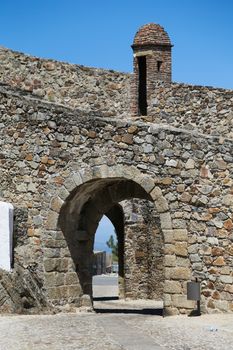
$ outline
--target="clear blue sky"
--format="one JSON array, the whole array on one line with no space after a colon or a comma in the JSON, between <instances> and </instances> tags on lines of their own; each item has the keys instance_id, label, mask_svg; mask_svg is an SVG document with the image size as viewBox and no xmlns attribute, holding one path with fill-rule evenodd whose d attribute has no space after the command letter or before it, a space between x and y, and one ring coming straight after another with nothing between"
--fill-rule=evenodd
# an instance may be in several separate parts
<instances>
[{"instance_id":1,"label":"clear blue sky","mask_svg":"<svg viewBox=\"0 0 233 350\"><path fill-rule=\"evenodd\" d=\"M95 239L95 250L101 250L112 251L107 247L106 243L110 237L110 235L113 235L115 240L116 240L116 236L114 228L110 220L105 216L104 215L100 222L98 228L96 232Z\"/></svg>"},{"instance_id":2,"label":"clear blue sky","mask_svg":"<svg viewBox=\"0 0 233 350\"><path fill-rule=\"evenodd\" d=\"M0 45L16 50L38 56L71 62L88 66L108 68L128 72L132 71L132 52L130 46L137 30L141 25L151 22L159 23L167 30L174 45L173 52L173 80L192 84L209 85L233 89L233 0L227 0L97 0L0 0Z\"/></svg>"}]
</instances>

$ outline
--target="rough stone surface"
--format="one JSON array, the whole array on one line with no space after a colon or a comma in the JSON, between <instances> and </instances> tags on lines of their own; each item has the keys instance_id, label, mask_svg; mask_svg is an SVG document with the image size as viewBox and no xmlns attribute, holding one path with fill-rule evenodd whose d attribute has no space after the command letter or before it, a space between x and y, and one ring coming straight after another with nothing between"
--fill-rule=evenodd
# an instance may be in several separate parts
<instances>
[{"instance_id":1,"label":"rough stone surface","mask_svg":"<svg viewBox=\"0 0 233 350\"><path fill-rule=\"evenodd\" d=\"M232 275L233 261L233 207L232 203L233 183L233 91L208 87L202 87L159 81L150 82L147 115L141 116L130 107L130 101L135 104L134 92L137 87L126 74L89 68L48 60L43 60L1 48L0 85L0 173L1 177L0 192L1 201L12 203L15 209L14 228L14 270L12 274L3 273L0 282L0 309L13 312L19 304L22 312L28 311L27 305L37 305L38 310L45 306L58 307L90 306L92 293L91 276L91 260L94 235L102 215L106 214L113 223L117 231L121 252L120 272L122 283L122 295L131 298L164 298L168 314L189 313L190 305L186 300L186 281L199 278L202 288L201 308L205 313L233 311ZM8 294L11 284L7 287L2 281L12 280L24 291L33 283L32 293L24 305L24 292L14 298ZM42 293L42 299L37 295L38 282Z\"/></svg>"}]
</instances>

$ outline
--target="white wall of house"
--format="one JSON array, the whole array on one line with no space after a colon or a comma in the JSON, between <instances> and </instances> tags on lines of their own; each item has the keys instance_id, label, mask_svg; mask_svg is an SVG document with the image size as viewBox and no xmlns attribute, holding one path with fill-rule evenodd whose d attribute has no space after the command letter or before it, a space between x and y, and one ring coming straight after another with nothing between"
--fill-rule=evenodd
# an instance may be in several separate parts
<instances>
[{"instance_id":1,"label":"white wall of house","mask_svg":"<svg viewBox=\"0 0 233 350\"><path fill-rule=\"evenodd\" d=\"M14 209L12 204L4 202L0 202L0 268L5 270L7 271L11 271L11 269L13 254L13 213Z\"/></svg>"}]
</instances>

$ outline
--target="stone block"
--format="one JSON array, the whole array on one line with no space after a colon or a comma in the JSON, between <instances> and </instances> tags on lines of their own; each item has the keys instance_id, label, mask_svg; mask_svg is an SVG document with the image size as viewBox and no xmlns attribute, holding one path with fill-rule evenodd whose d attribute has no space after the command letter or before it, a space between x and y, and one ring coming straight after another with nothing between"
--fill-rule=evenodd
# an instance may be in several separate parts
<instances>
[{"instance_id":1,"label":"stone block","mask_svg":"<svg viewBox=\"0 0 233 350\"><path fill-rule=\"evenodd\" d=\"M131 134L124 134L122 137L122 142L123 142L130 145L133 144L133 135Z\"/></svg>"},{"instance_id":2,"label":"stone block","mask_svg":"<svg viewBox=\"0 0 233 350\"><path fill-rule=\"evenodd\" d=\"M142 258L146 256L144 255L146 255L144 251L136 251L135 254L135 258Z\"/></svg>"},{"instance_id":3,"label":"stone block","mask_svg":"<svg viewBox=\"0 0 233 350\"><path fill-rule=\"evenodd\" d=\"M231 219L227 219L224 223L224 225L223 225L226 230L232 230L233 226L233 223Z\"/></svg>"},{"instance_id":4,"label":"stone block","mask_svg":"<svg viewBox=\"0 0 233 350\"><path fill-rule=\"evenodd\" d=\"M212 251L211 247L205 244L202 244L201 247L200 251L199 249L199 254L202 255L211 255ZM194 252L192 253L196 253L198 252Z\"/></svg>"},{"instance_id":5,"label":"stone block","mask_svg":"<svg viewBox=\"0 0 233 350\"><path fill-rule=\"evenodd\" d=\"M66 178L64 185L66 189L70 192L76 187L76 183L75 182L72 178L68 178L67 180Z\"/></svg>"},{"instance_id":6,"label":"stone block","mask_svg":"<svg viewBox=\"0 0 233 350\"><path fill-rule=\"evenodd\" d=\"M176 229L186 229L186 221L181 219L173 219L173 228Z\"/></svg>"},{"instance_id":7,"label":"stone block","mask_svg":"<svg viewBox=\"0 0 233 350\"><path fill-rule=\"evenodd\" d=\"M174 267L176 268L171 268L170 274L170 278L174 280L187 280L191 279L191 270L189 268L185 267Z\"/></svg>"},{"instance_id":8,"label":"stone block","mask_svg":"<svg viewBox=\"0 0 233 350\"><path fill-rule=\"evenodd\" d=\"M66 248L62 248L60 251L60 256L63 257L70 257L71 256L70 251L68 247L64 247Z\"/></svg>"},{"instance_id":9,"label":"stone block","mask_svg":"<svg viewBox=\"0 0 233 350\"><path fill-rule=\"evenodd\" d=\"M165 307L164 314L166 316L172 316L179 315L179 310L177 308L171 307L167 306L169 307Z\"/></svg>"},{"instance_id":10,"label":"stone block","mask_svg":"<svg viewBox=\"0 0 233 350\"><path fill-rule=\"evenodd\" d=\"M185 167L188 171L188 169L194 169L195 167L195 161L193 159L189 158L185 164Z\"/></svg>"},{"instance_id":11,"label":"stone block","mask_svg":"<svg viewBox=\"0 0 233 350\"><path fill-rule=\"evenodd\" d=\"M194 263L202 261L201 260L200 256L197 254L190 254L190 256L189 257L191 262Z\"/></svg>"},{"instance_id":12,"label":"stone block","mask_svg":"<svg viewBox=\"0 0 233 350\"><path fill-rule=\"evenodd\" d=\"M192 232L205 232L206 226L204 223L192 220L190 222L190 226L189 231Z\"/></svg>"},{"instance_id":13,"label":"stone block","mask_svg":"<svg viewBox=\"0 0 233 350\"><path fill-rule=\"evenodd\" d=\"M165 267L172 267L176 266L176 256L174 255L165 255L164 259L164 263Z\"/></svg>"},{"instance_id":14,"label":"stone block","mask_svg":"<svg viewBox=\"0 0 233 350\"><path fill-rule=\"evenodd\" d=\"M233 286L231 283L230 285L226 285L224 288L224 292L225 291L229 293L233 294Z\"/></svg>"},{"instance_id":15,"label":"stone block","mask_svg":"<svg viewBox=\"0 0 233 350\"><path fill-rule=\"evenodd\" d=\"M68 296L69 287L65 286L60 286L59 288L60 298L62 299L66 299Z\"/></svg>"},{"instance_id":16,"label":"stone block","mask_svg":"<svg viewBox=\"0 0 233 350\"><path fill-rule=\"evenodd\" d=\"M224 258L221 256L218 257L218 258L213 261L213 265L218 266L224 266L226 264Z\"/></svg>"},{"instance_id":17,"label":"stone block","mask_svg":"<svg viewBox=\"0 0 233 350\"><path fill-rule=\"evenodd\" d=\"M232 271L232 268L229 266L224 266L222 267L221 267L220 271L219 271L221 275L230 275Z\"/></svg>"},{"instance_id":18,"label":"stone block","mask_svg":"<svg viewBox=\"0 0 233 350\"><path fill-rule=\"evenodd\" d=\"M50 258L46 258L48 259L44 259L44 268L46 272L56 271L57 261L60 259Z\"/></svg>"},{"instance_id":19,"label":"stone block","mask_svg":"<svg viewBox=\"0 0 233 350\"><path fill-rule=\"evenodd\" d=\"M172 294L172 304L174 307L181 308L190 309L194 309L195 305L195 301L189 300L187 300L187 296L185 295L174 294L173 296Z\"/></svg>"},{"instance_id":20,"label":"stone block","mask_svg":"<svg viewBox=\"0 0 233 350\"><path fill-rule=\"evenodd\" d=\"M221 275L220 277L220 281L223 283L228 284L232 284L233 282L233 277L228 275Z\"/></svg>"},{"instance_id":21,"label":"stone block","mask_svg":"<svg viewBox=\"0 0 233 350\"><path fill-rule=\"evenodd\" d=\"M229 302L225 300L216 300L215 303L215 307L221 311L225 312L229 312Z\"/></svg>"},{"instance_id":22,"label":"stone block","mask_svg":"<svg viewBox=\"0 0 233 350\"><path fill-rule=\"evenodd\" d=\"M64 285L64 275L63 273L53 272L45 272L44 275L45 279L45 283L46 287L52 287Z\"/></svg>"},{"instance_id":23,"label":"stone block","mask_svg":"<svg viewBox=\"0 0 233 350\"><path fill-rule=\"evenodd\" d=\"M60 231L54 231L52 235L53 238L57 240L64 240L65 238L63 232L59 230Z\"/></svg>"},{"instance_id":24,"label":"stone block","mask_svg":"<svg viewBox=\"0 0 233 350\"><path fill-rule=\"evenodd\" d=\"M174 234L174 239L177 241L187 241L188 239L188 231L185 229L175 229L173 230Z\"/></svg>"},{"instance_id":25,"label":"stone block","mask_svg":"<svg viewBox=\"0 0 233 350\"><path fill-rule=\"evenodd\" d=\"M194 254L198 252L198 248L199 248L198 244L193 244L188 247L188 251L190 254Z\"/></svg>"},{"instance_id":26,"label":"stone block","mask_svg":"<svg viewBox=\"0 0 233 350\"><path fill-rule=\"evenodd\" d=\"M164 307L169 306L171 306L171 295L170 294L166 294L164 293L163 297Z\"/></svg>"},{"instance_id":27,"label":"stone block","mask_svg":"<svg viewBox=\"0 0 233 350\"><path fill-rule=\"evenodd\" d=\"M164 284L164 293L174 294L178 294L182 293L182 287L180 282L176 281L174 281L166 280Z\"/></svg>"},{"instance_id":28,"label":"stone block","mask_svg":"<svg viewBox=\"0 0 233 350\"><path fill-rule=\"evenodd\" d=\"M228 254L232 256L233 254L233 244L229 246L228 249Z\"/></svg>"},{"instance_id":29,"label":"stone block","mask_svg":"<svg viewBox=\"0 0 233 350\"><path fill-rule=\"evenodd\" d=\"M165 267L164 272L165 279L170 280L172 272L172 268L170 267Z\"/></svg>"},{"instance_id":30,"label":"stone block","mask_svg":"<svg viewBox=\"0 0 233 350\"><path fill-rule=\"evenodd\" d=\"M60 257L60 249L58 248L44 248L43 253L44 251L44 257L47 258L56 258Z\"/></svg>"},{"instance_id":31,"label":"stone block","mask_svg":"<svg viewBox=\"0 0 233 350\"><path fill-rule=\"evenodd\" d=\"M68 285L74 285L79 284L79 280L76 272L69 272L65 274L65 284Z\"/></svg>"},{"instance_id":32,"label":"stone block","mask_svg":"<svg viewBox=\"0 0 233 350\"><path fill-rule=\"evenodd\" d=\"M82 292L80 285L70 285L72 286L68 286L68 297L74 297L72 298L76 297L74 298L80 297L80 296Z\"/></svg>"},{"instance_id":33,"label":"stone block","mask_svg":"<svg viewBox=\"0 0 233 350\"><path fill-rule=\"evenodd\" d=\"M169 208L167 201L164 197L160 197L155 201L155 205L158 212L161 213L167 212Z\"/></svg>"},{"instance_id":34,"label":"stone block","mask_svg":"<svg viewBox=\"0 0 233 350\"><path fill-rule=\"evenodd\" d=\"M209 299L207 304L207 308L214 309L215 309L215 304L213 300L211 299Z\"/></svg>"},{"instance_id":35,"label":"stone block","mask_svg":"<svg viewBox=\"0 0 233 350\"><path fill-rule=\"evenodd\" d=\"M145 176L143 176L140 181L139 184L144 188L147 193L150 193L152 189L153 189L155 185L154 181L151 177Z\"/></svg>"},{"instance_id":36,"label":"stone block","mask_svg":"<svg viewBox=\"0 0 233 350\"><path fill-rule=\"evenodd\" d=\"M58 213L60 212L61 207L64 202L63 201L60 197L56 197L52 198L50 206L52 210Z\"/></svg>"},{"instance_id":37,"label":"stone block","mask_svg":"<svg viewBox=\"0 0 233 350\"><path fill-rule=\"evenodd\" d=\"M161 229L164 230L172 229L172 223L170 213L166 212L167 213L161 213L160 215L160 219Z\"/></svg>"},{"instance_id":38,"label":"stone block","mask_svg":"<svg viewBox=\"0 0 233 350\"><path fill-rule=\"evenodd\" d=\"M69 263L69 259L65 258L61 259L60 258L60 262L58 267L58 271L61 272L67 272L68 270Z\"/></svg>"},{"instance_id":39,"label":"stone block","mask_svg":"<svg viewBox=\"0 0 233 350\"><path fill-rule=\"evenodd\" d=\"M205 269L202 263L193 263L192 266L193 270L196 271L202 271L203 273L203 269Z\"/></svg>"},{"instance_id":40,"label":"stone block","mask_svg":"<svg viewBox=\"0 0 233 350\"><path fill-rule=\"evenodd\" d=\"M166 160L166 161L165 165L171 167L177 167L178 165L178 161L174 159L170 159Z\"/></svg>"},{"instance_id":41,"label":"stone block","mask_svg":"<svg viewBox=\"0 0 233 350\"><path fill-rule=\"evenodd\" d=\"M233 207L233 196L232 194L228 194L224 196L223 199L223 204L227 206L227 207L229 206Z\"/></svg>"},{"instance_id":42,"label":"stone block","mask_svg":"<svg viewBox=\"0 0 233 350\"><path fill-rule=\"evenodd\" d=\"M81 301L81 305L85 307L91 307L92 305L91 299L89 295L85 294L83 296L82 294Z\"/></svg>"},{"instance_id":43,"label":"stone block","mask_svg":"<svg viewBox=\"0 0 233 350\"><path fill-rule=\"evenodd\" d=\"M150 194L152 198L152 199L156 201L159 197L162 197L162 192L160 188L159 187L155 187L151 192Z\"/></svg>"},{"instance_id":44,"label":"stone block","mask_svg":"<svg viewBox=\"0 0 233 350\"><path fill-rule=\"evenodd\" d=\"M179 267L177 266L182 267L188 267L190 266L190 262L188 256L187 258L185 257L176 257L176 266Z\"/></svg>"},{"instance_id":45,"label":"stone block","mask_svg":"<svg viewBox=\"0 0 233 350\"><path fill-rule=\"evenodd\" d=\"M164 243L173 243L174 241L174 237L173 230L163 230Z\"/></svg>"},{"instance_id":46,"label":"stone block","mask_svg":"<svg viewBox=\"0 0 233 350\"><path fill-rule=\"evenodd\" d=\"M67 246L67 244L65 240L64 240L48 239L44 241L44 244L46 248L66 248Z\"/></svg>"},{"instance_id":47,"label":"stone block","mask_svg":"<svg viewBox=\"0 0 233 350\"><path fill-rule=\"evenodd\" d=\"M185 188L185 184L178 184L176 188L177 192L181 193L184 192Z\"/></svg>"},{"instance_id":48,"label":"stone block","mask_svg":"<svg viewBox=\"0 0 233 350\"><path fill-rule=\"evenodd\" d=\"M173 244L165 244L164 249L164 254L167 255L171 255L175 253L175 248Z\"/></svg>"},{"instance_id":49,"label":"stone block","mask_svg":"<svg viewBox=\"0 0 233 350\"><path fill-rule=\"evenodd\" d=\"M219 300L221 297L220 293L218 291L214 291L212 295L212 298L216 300Z\"/></svg>"},{"instance_id":50,"label":"stone block","mask_svg":"<svg viewBox=\"0 0 233 350\"><path fill-rule=\"evenodd\" d=\"M47 218L46 225L46 229L51 230L55 230L57 229L58 217L58 213L54 211L50 210Z\"/></svg>"},{"instance_id":51,"label":"stone block","mask_svg":"<svg viewBox=\"0 0 233 350\"><path fill-rule=\"evenodd\" d=\"M171 185L173 181L173 179L169 177L164 177L166 178L161 178L160 181L161 184L164 185Z\"/></svg>"},{"instance_id":52,"label":"stone block","mask_svg":"<svg viewBox=\"0 0 233 350\"><path fill-rule=\"evenodd\" d=\"M128 129L129 130L127 130L129 134L133 134L137 133L138 129L139 128L135 125L131 125Z\"/></svg>"},{"instance_id":53,"label":"stone block","mask_svg":"<svg viewBox=\"0 0 233 350\"><path fill-rule=\"evenodd\" d=\"M214 237L208 237L207 239L207 243L209 243L211 245L218 245L218 238Z\"/></svg>"},{"instance_id":54,"label":"stone block","mask_svg":"<svg viewBox=\"0 0 233 350\"><path fill-rule=\"evenodd\" d=\"M176 243L175 244L175 253L177 256L181 256L186 257L188 254L187 246L187 242L178 242Z\"/></svg>"},{"instance_id":55,"label":"stone block","mask_svg":"<svg viewBox=\"0 0 233 350\"><path fill-rule=\"evenodd\" d=\"M225 248L219 247L212 247L211 252L213 257L214 256L221 256L223 255L225 250L223 249Z\"/></svg>"},{"instance_id":56,"label":"stone block","mask_svg":"<svg viewBox=\"0 0 233 350\"><path fill-rule=\"evenodd\" d=\"M180 201L185 203L189 203L192 199L192 195L187 192L183 192L181 196L180 197Z\"/></svg>"},{"instance_id":57,"label":"stone block","mask_svg":"<svg viewBox=\"0 0 233 350\"><path fill-rule=\"evenodd\" d=\"M58 287L54 287L52 288L47 288L47 293L48 299L53 300L59 300L60 298L60 291Z\"/></svg>"},{"instance_id":58,"label":"stone block","mask_svg":"<svg viewBox=\"0 0 233 350\"><path fill-rule=\"evenodd\" d=\"M191 244L195 244L197 242L197 238L198 238L196 234L192 233L191 233L188 238L188 243Z\"/></svg>"},{"instance_id":59,"label":"stone block","mask_svg":"<svg viewBox=\"0 0 233 350\"><path fill-rule=\"evenodd\" d=\"M48 259L44 259L44 267L46 272L56 271L61 272L66 272L68 269L68 259L63 258L46 258Z\"/></svg>"},{"instance_id":60,"label":"stone block","mask_svg":"<svg viewBox=\"0 0 233 350\"><path fill-rule=\"evenodd\" d=\"M58 194L61 199L65 201L69 194L69 192L63 185L60 189Z\"/></svg>"},{"instance_id":61,"label":"stone block","mask_svg":"<svg viewBox=\"0 0 233 350\"><path fill-rule=\"evenodd\" d=\"M82 184L83 182L81 175L77 172L78 173L74 173L73 176L73 181L75 182L76 186L78 186ZM77 137L76 135L75 139Z\"/></svg>"}]
</instances>

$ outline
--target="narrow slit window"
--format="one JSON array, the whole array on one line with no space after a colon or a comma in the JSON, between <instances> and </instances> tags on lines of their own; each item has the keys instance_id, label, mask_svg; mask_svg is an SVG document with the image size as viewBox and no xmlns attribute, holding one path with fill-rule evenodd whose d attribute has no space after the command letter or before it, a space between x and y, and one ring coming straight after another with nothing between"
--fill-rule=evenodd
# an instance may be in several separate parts
<instances>
[{"instance_id":1,"label":"narrow slit window","mask_svg":"<svg viewBox=\"0 0 233 350\"><path fill-rule=\"evenodd\" d=\"M157 61L157 71L160 72L161 71L162 61Z\"/></svg>"},{"instance_id":2,"label":"narrow slit window","mask_svg":"<svg viewBox=\"0 0 233 350\"><path fill-rule=\"evenodd\" d=\"M146 56L140 56L142 57L138 57L138 62L139 78L138 97L139 112L141 116L142 115L146 116L147 114L147 71Z\"/></svg>"}]
</instances>

